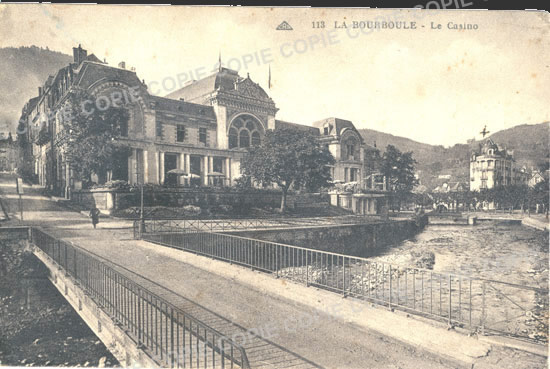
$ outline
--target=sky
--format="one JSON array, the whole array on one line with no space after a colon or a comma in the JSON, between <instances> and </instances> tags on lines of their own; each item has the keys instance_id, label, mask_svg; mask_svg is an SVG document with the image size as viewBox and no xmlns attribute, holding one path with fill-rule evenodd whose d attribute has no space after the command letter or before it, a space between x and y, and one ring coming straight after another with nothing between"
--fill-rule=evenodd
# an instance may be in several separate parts
<instances>
[{"instance_id":1,"label":"sky","mask_svg":"<svg viewBox=\"0 0 550 369\"><path fill-rule=\"evenodd\" d=\"M279 109L276 118L308 125L327 116L351 120L357 128L369 128L431 144L448 146L481 137L479 133L485 125L492 132L522 124L533 124L550 121L550 36L550 16L545 12L401 10L216 7L17 4L0 4L0 47L40 46L72 55L72 47L79 45L115 67L121 61L136 69L137 75L148 84L150 92L164 97L188 81L208 75L215 69L221 54L222 65L237 70L243 78L248 74L268 92ZM360 26L362 21L403 23L408 29L381 29L353 28L353 22ZM478 29L456 30L452 25L470 24ZM275 30L284 20L293 30ZM268 86L270 68L272 87Z\"/></svg>"}]
</instances>

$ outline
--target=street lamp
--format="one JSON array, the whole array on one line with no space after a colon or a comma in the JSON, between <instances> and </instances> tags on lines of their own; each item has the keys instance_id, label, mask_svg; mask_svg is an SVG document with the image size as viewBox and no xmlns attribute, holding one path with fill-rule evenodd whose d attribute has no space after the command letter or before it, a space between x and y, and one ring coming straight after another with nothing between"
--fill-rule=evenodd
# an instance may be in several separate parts
<instances>
[{"instance_id":1,"label":"street lamp","mask_svg":"<svg viewBox=\"0 0 550 369\"><path fill-rule=\"evenodd\" d=\"M139 231L139 238L141 239L144 231L145 231L144 207L144 185L143 181L139 182L139 176L140 172L138 168L138 164L136 159L136 182L141 185L140 186L140 215L138 233Z\"/></svg>"}]
</instances>

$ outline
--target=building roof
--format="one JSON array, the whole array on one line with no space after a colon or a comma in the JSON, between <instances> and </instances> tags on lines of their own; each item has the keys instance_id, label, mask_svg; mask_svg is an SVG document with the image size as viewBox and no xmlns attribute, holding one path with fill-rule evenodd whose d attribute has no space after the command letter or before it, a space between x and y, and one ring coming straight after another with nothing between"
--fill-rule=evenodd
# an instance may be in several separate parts
<instances>
[{"instance_id":1,"label":"building roof","mask_svg":"<svg viewBox=\"0 0 550 369\"><path fill-rule=\"evenodd\" d=\"M210 104L209 98L215 93L227 93L227 96L241 96L247 98L251 98L270 105L274 105L272 100L259 84L252 81L249 76L245 78L240 77L237 71L226 68L221 68L220 70L202 79L196 81L192 81L180 89L165 96L171 99L180 99L191 102L201 104Z\"/></svg>"},{"instance_id":2,"label":"building roof","mask_svg":"<svg viewBox=\"0 0 550 369\"><path fill-rule=\"evenodd\" d=\"M172 99L182 99L186 101L197 102L202 103L205 97L217 90L233 90L236 81L240 79L238 72L227 68L221 68L220 70L204 78L195 81L191 81L186 85L178 90L167 95L166 97Z\"/></svg>"},{"instance_id":3,"label":"building roof","mask_svg":"<svg viewBox=\"0 0 550 369\"><path fill-rule=\"evenodd\" d=\"M303 131L309 132L314 135L318 136L320 133L319 129L317 127L313 127L300 124L279 120L275 120L275 130L280 129L295 129Z\"/></svg>"},{"instance_id":4,"label":"building roof","mask_svg":"<svg viewBox=\"0 0 550 369\"><path fill-rule=\"evenodd\" d=\"M184 101L165 98L151 95L150 98L155 104L155 110L159 111L172 112L182 114L194 115L194 116L216 120L216 116L213 107L188 102Z\"/></svg>"},{"instance_id":5,"label":"building roof","mask_svg":"<svg viewBox=\"0 0 550 369\"><path fill-rule=\"evenodd\" d=\"M78 75L76 84L81 87L86 89L95 84L102 81L115 80L124 82L131 86L137 86L142 84L134 71L115 67L102 63L93 62L86 59L81 65Z\"/></svg>"},{"instance_id":6,"label":"building roof","mask_svg":"<svg viewBox=\"0 0 550 369\"><path fill-rule=\"evenodd\" d=\"M314 122L312 125L315 127L319 128L320 132L323 132L323 129L328 123L329 127L329 132L328 136L332 136L338 138L345 132L348 130L354 131L359 137L361 143L365 143L362 137L357 130L354 125L351 121L339 118L331 117L330 118L326 118L322 120Z\"/></svg>"}]
</instances>

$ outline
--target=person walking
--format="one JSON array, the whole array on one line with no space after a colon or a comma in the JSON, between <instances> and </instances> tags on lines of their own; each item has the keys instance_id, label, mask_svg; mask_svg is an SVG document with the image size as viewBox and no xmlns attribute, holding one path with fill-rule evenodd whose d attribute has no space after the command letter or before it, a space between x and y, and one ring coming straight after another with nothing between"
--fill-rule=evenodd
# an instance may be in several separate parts
<instances>
[{"instance_id":1,"label":"person walking","mask_svg":"<svg viewBox=\"0 0 550 369\"><path fill-rule=\"evenodd\" d=\"M99 223L99 219L100 211L97 207L93 207L90 211L89 216L91 217L93 226L95 230L97 224Z\"/></svg>"}]
</instances>

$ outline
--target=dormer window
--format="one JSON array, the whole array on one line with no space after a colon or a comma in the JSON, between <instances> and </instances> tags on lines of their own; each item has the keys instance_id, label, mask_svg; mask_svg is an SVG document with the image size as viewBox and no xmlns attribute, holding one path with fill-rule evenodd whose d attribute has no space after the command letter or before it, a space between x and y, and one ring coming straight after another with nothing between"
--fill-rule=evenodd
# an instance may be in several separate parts
<instances>
[{"instance_id":1,"label":"dormer window","mask_svg":"<svg viewBox=\"0 0 550 369\"><path fill-rule=\"evenodd\" d=\"M347 147L347 151L348 155L347 159L350 160L354 160L355 146L354 144L348 144Z\"/></svg>"},{"instance_id":2,"label":"dormer window","mask_svg":"<svg viewBox=\"0 0 550 369\"><path fill-rule=\"evenodd\" d=\"M330 123L329 125L328 123L324 125L323 130L323 134L327 136L328 134L329 136L331 132L331 128Z\"/></svg>"}]
</instances>

